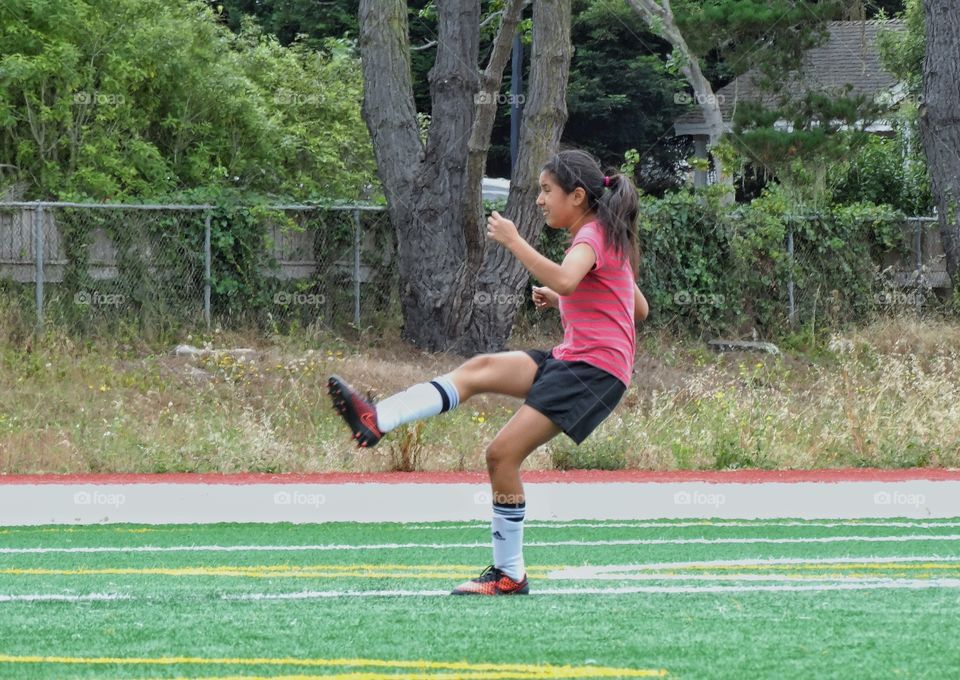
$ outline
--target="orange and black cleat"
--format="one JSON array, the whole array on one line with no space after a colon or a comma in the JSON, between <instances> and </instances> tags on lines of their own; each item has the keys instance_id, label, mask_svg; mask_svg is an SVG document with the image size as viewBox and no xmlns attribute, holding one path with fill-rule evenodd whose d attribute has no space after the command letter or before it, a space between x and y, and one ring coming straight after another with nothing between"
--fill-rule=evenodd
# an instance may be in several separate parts
<instances>
[{"instance_id":1,"label":"orange and black cleat","mask_svg":"<svg viewBox=\"0 0 960 680\"><path fill-rule=\"evenodd\" d=\"M353 437L357 442L358 447L372 447L384 436L378 429L375 406L361 396L339 377L334 375L328 379L328 390L333 402L334 407L340 414L353 432Z\"/></svg>"},{"instance_id":2,"label":"orange and black cleat","mask_svg":"<svg viewBox=\"0 0 960 680\"><path fill-rule=\"evenodd\" d=\"M529 594L528 580L525 574L520 582L515 581L495 566L491 565L484 570L479 577L468 581L455 588L450 594L455 595L525 595Z\"/></svg>"}]
</instances>

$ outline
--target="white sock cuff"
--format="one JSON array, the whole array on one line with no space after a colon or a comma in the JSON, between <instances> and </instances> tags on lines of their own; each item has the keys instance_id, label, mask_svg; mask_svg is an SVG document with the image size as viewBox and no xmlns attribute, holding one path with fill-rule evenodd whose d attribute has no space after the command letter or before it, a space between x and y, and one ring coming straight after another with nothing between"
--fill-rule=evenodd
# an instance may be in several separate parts
<instances>
[{"instance_id":1,"label":"white sock cuff","mask_svg":"<svg viewBox=\"0 0 960 680\"><path fill-rule=\"evenodd\" d=\"M504 505L493 503L493 513L494 517L501 517L516 522L523 521L525 514L525 504L521 504L518 508L510 505Z\"/></svg>"}]
</instances>

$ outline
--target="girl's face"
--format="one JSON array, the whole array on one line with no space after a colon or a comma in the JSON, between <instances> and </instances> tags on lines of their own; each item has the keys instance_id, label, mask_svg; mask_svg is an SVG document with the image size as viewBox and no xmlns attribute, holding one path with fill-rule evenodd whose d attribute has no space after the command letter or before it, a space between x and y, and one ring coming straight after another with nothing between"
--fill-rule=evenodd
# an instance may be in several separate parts
<instances>
[{"instance_id":1,"label":"girl's face","mask_svg":"<svg viewBox=\"0 0 960 680\"><path fill-rule=\"evenodd\" d=\"M585 222L588 215L586 191L581 187L577 187L573 192L567 193L557 183L552 173L544 170L539 176L540 190L536 203L541 210L547 225L552 228L559 229L565 229Z\"/></svg>"}]
</instances>

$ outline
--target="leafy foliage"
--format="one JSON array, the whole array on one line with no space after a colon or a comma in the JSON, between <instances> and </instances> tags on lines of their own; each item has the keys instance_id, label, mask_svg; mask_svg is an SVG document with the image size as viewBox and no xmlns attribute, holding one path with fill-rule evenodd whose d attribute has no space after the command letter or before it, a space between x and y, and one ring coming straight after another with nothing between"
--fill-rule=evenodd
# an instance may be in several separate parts
<instances>
[{"instance_id":1,"label":"leafy foliage","mask_svg":"<svg viewBox=\"0 0 960 680\"><path fill-rule=\"evenodd\" d=\"M239 33L245 17L256 17L265 32L275 35L282 45L287 45L300 41L313 49L322 49L327 38L353 38L359 34L358 21L359 0L340 0L320 3L313 0L211 0L207 3L214 8L232 30Z\"/></svg>"},{"instance_id":2,"label":"leafy foliage","mask_svg":"<svg viewBox=\"0 0 960 680\"><path fill-rule=\"evenodd\" d=\"M865 130L866 125L879 114L877 105L863 97L850 97L841 92L831 96L821 92L806 92L798 97L783 97L777 105L770 107L754 102L739 102L734 119L734 134L729 137L729 144L737 154L770 177L775 177L792 196L796 203L818 208L823 206L829 197L826 184L827 171L830 166L841 161L866 143L870 135Z\"/></svg>"},{"instance_id":3,"label":"leafy foliage","mask_svg":"<svg viewBox=\"0 0 960 680\"><path fill-rule=\"evenodd\" d=\"M854 203L858 201L888 205L908 215L932 215L933 207L929 177L914 118L905 116L899 122L897 135L893 137L870 136L852 155L829 166L827 182L831 190L832 200L838 204ZM909 137L905 138L903 132L907 128L915 130Z\"/></svg>"},{"instance_id":4,"label":"leafy foliage","mask_svg":"<svg viewBox=\"0 0 960 680\"><path fill-rule=\"evenodd\" d=\"M776 90L782 74L794 69L804 51L820 43L826 37L825 22L839 17L843 4L837 0L814 2L803 0L683 0L672 4L679 28L693 52L702 57L715 51L720 57L723 69L730 78L754 67L767 78L762 85L771 90Z\"/></svg>"},{"instance_id":5,"label":"leafy foliage","mask_svg":"<svg viewBox=\"0 0 960 680\"><path fill-rule=\"evenodd\" d=\"M360 117L361 84L357 59L349 42L326 40L320 53L297 43L287 49L248 21L236 36L221 26L213 10L196 0L171 3L163 0L10 0L0 12L0 153L14 169L7 181L25 181L29 198L154 199L185 188L218 186L303 198L314 196L355 198L372 183L374 168L368 135Z\"/></svg>"},{"instance_id":6,"label":"leafy foliage","mask_svg":"<svg viewBox=\"0 0 960 680\"><path fill-rule=\"evenodd\" d=\"M923 9L921 0L906 0L901 17L905 22L906 30L902 32L886 31L878 35L880 55L885 67L906 85L909 94L919 96L922 92L922 76L925 42Z\"/></svg>"}]
</instances>

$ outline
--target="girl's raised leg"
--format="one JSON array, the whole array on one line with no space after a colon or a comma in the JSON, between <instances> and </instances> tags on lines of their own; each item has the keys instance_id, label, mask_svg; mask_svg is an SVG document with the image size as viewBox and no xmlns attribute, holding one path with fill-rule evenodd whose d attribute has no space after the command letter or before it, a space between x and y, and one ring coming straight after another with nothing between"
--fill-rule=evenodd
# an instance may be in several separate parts
<instances>
[{"instance_id":1,"label":"girl's raised leg","mask_svg":"<svg viewBox=\"0 0 960 680\"><path fill-rule=\"evenodd\" d=\"M384 434L402 424L451 410L471 397L483 393L494 393L524 398L532 385L537 369L535 361L523 351L476 355L451 372L427 382L417 384L374 405L363 398L338 376L330 376L328 388L334 404L352 430L354 438L361 447L375 445Z\"/></svg>"}]
</instances>

